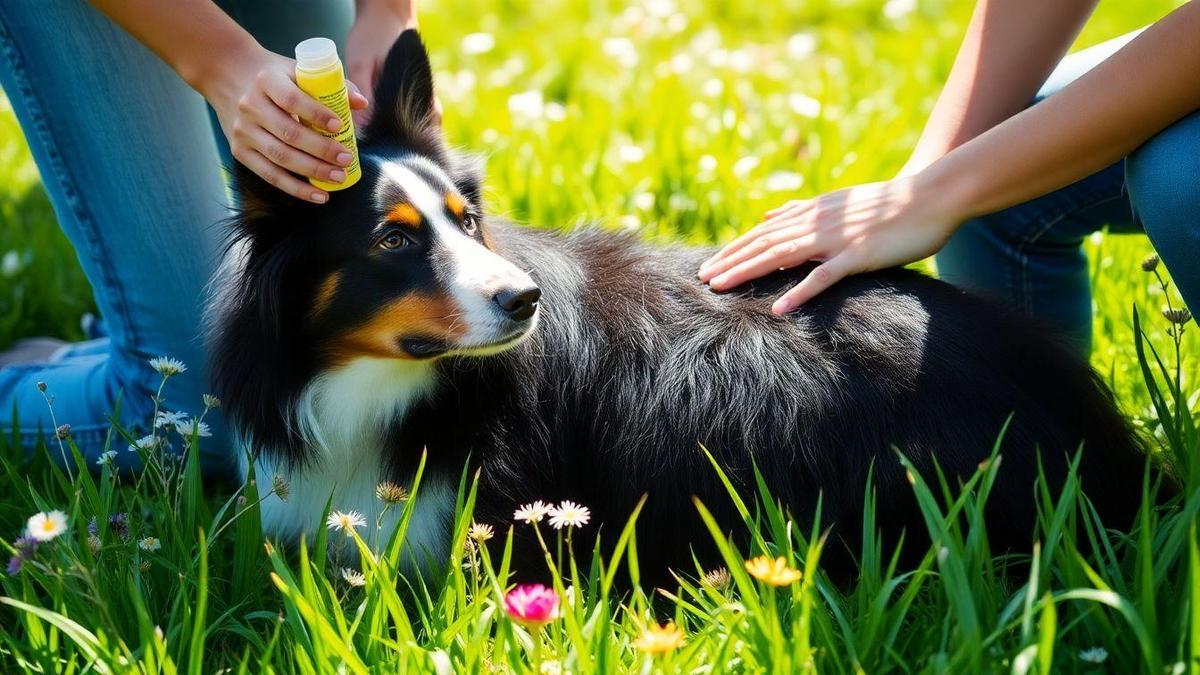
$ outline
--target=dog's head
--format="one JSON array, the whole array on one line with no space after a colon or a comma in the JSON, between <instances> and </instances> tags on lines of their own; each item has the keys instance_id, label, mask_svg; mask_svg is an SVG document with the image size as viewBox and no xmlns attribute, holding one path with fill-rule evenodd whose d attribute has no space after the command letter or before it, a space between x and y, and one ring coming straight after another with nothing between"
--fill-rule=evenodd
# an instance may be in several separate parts
<instances>
[{"instance_id":1,"label":"dog's head","mask_svg":"<svg viewBox=\"0 0 1200 675\"><path fill-rule=\"evenodd\" d=\"M411 29L400 36L387 57L373 101L376 108L359 144L363 176L355 186L332 193L326 205L309 204L278 191L241 166L235 170L240 215L235 219L237 235L244 244L244 283L266 320L292 333L289 339L306 341L321 370L363 357L426 361L445 356L486 355L509 349L530 333L537 320L540 291L530 277L496 252L484 217L479 172L474 163L448 151L435 118L433 85L429 58L417 32Z\"/></svg>"}]
</instances>

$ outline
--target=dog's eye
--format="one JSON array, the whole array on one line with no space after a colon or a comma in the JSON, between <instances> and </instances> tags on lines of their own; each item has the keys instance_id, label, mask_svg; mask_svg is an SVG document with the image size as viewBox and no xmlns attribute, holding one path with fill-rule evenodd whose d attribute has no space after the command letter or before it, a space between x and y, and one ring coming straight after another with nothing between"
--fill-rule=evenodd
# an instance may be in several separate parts
<instances>
[{"instance_id":1,"label":"dog's eye","mask_svg":"<svg viewBox=\"0 0 1200 675\"><path fill-rule=\"evenodd\" d=\"M378 246L384 249L397 249L407 245L409 243L407 237L400 233L395 231L388 234L379 241Z\"/></svg>"},{"instance_id":2,"label":"dog's eye","mask_svg":"<svg viewBox=\"0 0 1200 675\"><path fill-rule=\"evenodd\" d=\"M474 216L468 214L463 217L462 223L462 227L465 233L471 236L475 235L478 230L478 224Z\"/></svg>"}]
</instances>

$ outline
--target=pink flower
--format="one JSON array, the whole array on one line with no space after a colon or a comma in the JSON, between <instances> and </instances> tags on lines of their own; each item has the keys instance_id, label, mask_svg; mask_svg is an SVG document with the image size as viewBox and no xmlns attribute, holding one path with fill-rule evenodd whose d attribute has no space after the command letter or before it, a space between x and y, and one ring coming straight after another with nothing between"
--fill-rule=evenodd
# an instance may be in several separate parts
<instances>
[{"instance_id":1,"label":"pink flower","mask_svg":"<svg viewBox=\"0 0 1200 675\"><path fill-rule=\"evenodd\" d=\"M539 628L558 617L559 599L554 590L541 584L522 584L508 592L505 598L505 608L509 616L514 620L528 628Z\"/></svg>"}]
</instances>

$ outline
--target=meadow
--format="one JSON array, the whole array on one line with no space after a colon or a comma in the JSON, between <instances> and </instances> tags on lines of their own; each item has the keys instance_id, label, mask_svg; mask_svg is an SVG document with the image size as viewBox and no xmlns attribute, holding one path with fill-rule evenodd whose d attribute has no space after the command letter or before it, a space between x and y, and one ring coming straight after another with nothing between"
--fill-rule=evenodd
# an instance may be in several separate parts
<instances>
[{"instance_id":1,"label":"meadow","mask_svg":"<svg viewBox=\"0 0 1200 675\"><path fill-rule=\"evenodd\" d=\"M295 552L265 543L256 521L259 500L284 496L288 487L262 475L226 487L205 483L195 460L198 435L171 435L181 460L143 447L150 471L124 478L77 458L65 471L54 458L74 453L70 439L51 438L31 457L0 438L0 547L19 562L0 577L0 672L705 672L1200 672L1200 466L1195 414L1200 403L1200 343L1195 324L1173 325L1161 310L1181 303L1161 265L1149 273L1141 268L1151 249L1144 236L1097 234L1086 243L1096 300L1093 362L1158 457L1179 476L1183 495L1164 508L1146 508L1132 532L1106 531L1073 482L1059 496L1042 491L1032 556L997 556L989 547L980 516L999 462L989 462L964 484L913 477L933 544L915 569L899 568L874 536L861 541L857 582L838 586L821 571L821 524L791 521L762 490L731 492L752 534L750 548L738 548L713 526L727 564L721 570L683 570L672 588L642 588L632 528L605 527L619 554L559 553L563 531L541 521L559 612L544 625L512 618L505 594L523 579L509 573L506 552L511 529L534 526L514 521L472 527L472 477L463 476L450 561L437 578L399 579L395 563L404 553L403 523L382 551L364 551L362 569L343 570L329 552L329 538L347 536L328 527ZM725 241L786 199L891 176L903 164L952 61L971 3L955 0L792 0L770 3L708 3L697 0L438 0L422 8L422 30L432 52L448 135L454 143L486 154L490 209L518 221L555 228L589 221L637 231L649 239L699 244ZM80 339L80 316L95 309L73 251L59 230L12 112L0 95L0 346L27 334ZM1077 48L1141 27L1181 4L1170 0L1102 4ZM66 514L66 531L35 548L19 539L30 515L54 510ZM125 452L136 431L114 428L111 450ZM775 570L746 560L783 558ZM381 491L404 511L413 501ZM1153 490L1131 475L1129 490ZM196 401L196 414L217 402Z\"/></svg>"}]
</instances>

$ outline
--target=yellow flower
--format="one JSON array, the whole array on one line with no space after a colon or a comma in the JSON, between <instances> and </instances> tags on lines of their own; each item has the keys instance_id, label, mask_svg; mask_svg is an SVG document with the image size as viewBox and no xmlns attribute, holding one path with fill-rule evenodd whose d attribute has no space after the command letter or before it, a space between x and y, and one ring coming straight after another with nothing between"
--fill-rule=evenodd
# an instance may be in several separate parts
<instances>
[{"instance_id":1,"label":"yellow flower","mask_svg":"<svg viewBox=\"0 0 1200 675\"><path fill-rule=\"evenodd\" d=\"M653 624L645 628L635 642L636 647L643 652L654 655L661 655L678 649L684 642L684 634L674 623L670 622L664 625Z\"/></svg>"},{"instance_id":2,"label":"yellow flower","mask_svg":"<svg viewBox=\"0 0 1200 675\"><path fill-rule=\"evenodd\" d=\"M750 575L768 584L775 586L787 586L799 580L802 575L801 571L788 566L785 557L778 557L773 560L767 556L761 556L745 562L745 568Z\"/></svg>"}]
</instances>

